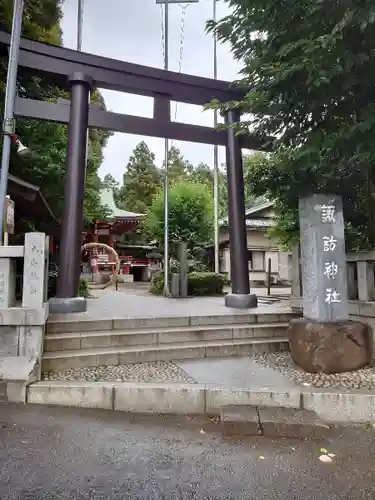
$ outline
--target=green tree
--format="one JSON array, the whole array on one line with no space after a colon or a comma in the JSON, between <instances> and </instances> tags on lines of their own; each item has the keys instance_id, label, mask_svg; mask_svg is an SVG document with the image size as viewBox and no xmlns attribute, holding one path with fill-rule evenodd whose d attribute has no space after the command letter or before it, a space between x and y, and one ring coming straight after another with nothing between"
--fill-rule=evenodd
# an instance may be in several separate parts
<instances>
[{"instance_id":1,"label":"green tree","mask_svg":"<svg viewBox=\"0 0 375 500\"><path fill-rule=\"evenodd\" d=\"M211 22L208 27L216 30L221 41L230 43L235 57L244 64L240 84L248 90L243 100L235 104L250 118L238 125L239 132L247 132L249 128L260 137L275 136L273 144L275 152L269 161L256 165L247 180L253 195L275 198L280 230L286 243L298 231L297 210L299 196L315 192L336 193L343 196L348 248L375 246L375 151L373 138L375 133L375 94L372 76L375 68L375 1L359 2L354 0L322 1L309 0L276 2L269 0L227 0L232 13L218 22L216 26ZM219 107L230 107L233 103L213 103Z\"/></svg>"},{"instance_id":2,"label":"green tree","mask_svg":"<svg viewBox=\"0 0 375 500\"><path fill-rule=\"evenodd\" d=\"M169 231L171 248L173 252L178 241L185 241L191 251L208 243L211 239L213 233L212 218L212 197L207 185L186 181L182 181L172 185L169 190ZM164 198L162 190L157 193L149 210L145 221L145 225L149 235L158 242L158 244L163 245L164 237Z\"/></svg>"},{"instance_id":3,"label":"green tree","mask_svg":"<svg viewBox=\"0 0 375 500\"><path fill-rule=\"evenodd\" d=\"M182 180L186 180L187 176L193 171L193 167L182 155L179 149L174 146L172 146L169 151L168 158L168 175L170 183Z\"/></svg>"},{"instance_id":4,"label":"green tree","mask_svg":"<svg viewBox=\"0 0 375 500\"><path fill-rule=\"evenodd\" d=\"M64 201L64 184L67 138L67 127L60 124L34 120L17 119L16 130L24 142L34 153L28 161L21 159L13 151L11 156L10 169L11 173L25 180L38 185L49 203L56 217L61 217ZM28 38L57 45L62 43L60 25L62 0L26 0L25 5L22 35ZM100 182L97 171L102 161L102 152L109 134L105 132L90 129L85 198L85 217L87 223L100 216L104 208L100 206L99 190ZM38 77L32 77L21 69L18 80L18 94L22 97L54 101L60 97L70 98L68 94ZM13 2L9 0L0 0L0 29L11 31ZM4 56L0 58L0 105L3 106L8 58ZM91 99L105 109L104 101L98 90L91 94ZM35 221L36 227L39 221Z\"/></svg>"},{"instance_id":5,"label":"green tree","mask_svg":"<svg viewBox=\"0 0 375 500\"><path fill-rule=\"evenodd\" d=\"M123 179L123 185L120 190L120 197L122 207L128 210L141 213L145 213L151 205L153 197L160 187L162 181L160 172L155 163L155 155L150 150L146 143L142 140L135 148L132 155L129 159Z\"/></svg>"}]
</instances>

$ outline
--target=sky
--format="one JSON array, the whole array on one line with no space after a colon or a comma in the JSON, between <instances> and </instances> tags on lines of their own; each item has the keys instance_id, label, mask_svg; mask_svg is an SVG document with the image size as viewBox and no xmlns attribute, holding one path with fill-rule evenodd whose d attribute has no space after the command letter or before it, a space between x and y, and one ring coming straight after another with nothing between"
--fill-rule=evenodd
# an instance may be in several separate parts
<instances>
[{"instance_id":1,"label":"sky","mask_svg":"<svg viewBox=\"0 0 375 500\"><path fill-rule=\"evenodd\" d=\"M164 63L163 59L160 5L156 5L155 0L84 0L83 51L124 61L162 68ZM213 78L213 37L205 33L205 24L208 19L212 19L213 0L200 0L199 3L192 3L186 8L184 46L181 72L206 77ZM130 155L137 144L143 139L155 154L157 164L161 166L164 159L164 139L116 133L109 140L104 152L104 160L99 171L101 177L109 173L121 182ZM152 98L102 90L108 111L152 118ZM169 4L169 69L178 72L181 34L181 16L182 10L180 4ZM65 0L62 25L64 46L76 49L77 27L77 0ZM174 140L173 145L179 148L184 157L193 164L204 162L213 167L213 146ZM213 113L197 106L180 103L177 108L177 121L200 125L213 126ZM218 79L231 81L236 79L240 66L232 57L229 47L218 43ZM228 14L228 9L222 0L216 4L218 18ZM219 162L225 162L225 149L219 146ZM174 119L175 105L172 105L172 119Z\"/></svg>"}]
</instances>

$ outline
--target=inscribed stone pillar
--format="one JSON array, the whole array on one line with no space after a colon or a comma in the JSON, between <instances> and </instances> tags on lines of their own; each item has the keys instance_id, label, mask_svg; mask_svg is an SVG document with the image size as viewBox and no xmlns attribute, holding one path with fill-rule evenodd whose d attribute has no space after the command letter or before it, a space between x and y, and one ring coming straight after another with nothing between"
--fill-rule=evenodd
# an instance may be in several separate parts
<instances>
[{"instance_id":1,"label":"inscribed stone pillar","mask_svg":"<svg viewBox=\"0 0 375 500\"><path fill-rule=\"evenodd\" d=\"M344 321L349 319L347 292L346 261L343 212L341 196L317 194L312 196L301 198L299 204L299 210L301 241L302 280L303 296L303 305L304 317L320 321Z\"/></svg>"},{"instance_id":2,"label":"inscribed stone pillar","mask_svg":"<svg viewBox=\"0 0 375 500\"><path fill-rule=\"evenodd\" d=\"M46 290L45 281L48 279L46 265L46 257L47 253L46 242L46 237L44 233L25 233L24 256L23 290L22 299L22 307L33 309L41 309L46 299Z\"/></svg>"},{"instance_id":3,"label":"inscribed stone pillar","mask_svg":"<svg viewBox=\"0 0 375 500\"><path fill-rule=\"evenodd\" d=\"M355 370L366 366L372 359L372 333L369 325L349 320L345 245L344 236L344 223L341 196L317 194L307 197L301 198L299 204L303 308L304 318L291 321L288 332L291 355L295 363L308 372L336 373Z\"/></svg>"}]
</instances>

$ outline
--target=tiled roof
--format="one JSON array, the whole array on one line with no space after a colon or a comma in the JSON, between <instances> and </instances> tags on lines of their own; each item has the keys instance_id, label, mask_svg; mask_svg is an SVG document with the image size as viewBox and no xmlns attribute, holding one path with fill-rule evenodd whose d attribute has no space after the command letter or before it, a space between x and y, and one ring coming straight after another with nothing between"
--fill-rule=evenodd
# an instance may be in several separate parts
<instances>
[{"instance_id":1,"label":"tiled roof","mask_svg":"<svg viewBox=\"0 0 375 500\"><path fill-rule=\"evenodd\" d=\"M268 218L268 219L262 218L264 219L246 219L246 227L251 228L267 228L272 227L273 223L274 224L273 220Z\"/></svg>"},{"instance_id":2,"label":"tiled roof","mask_svg":"<svg viewBox=\"0 0 375 500\"><path fill-rule=\"evenodd\" d=\"M136 213L127 211L120 209L116 206L112 189L103 188L100 192L101 204L108 207L111 212L111 216L114 218L118 218L137 219L143 216L145 214Z\"/></svg>"}]
</instances>

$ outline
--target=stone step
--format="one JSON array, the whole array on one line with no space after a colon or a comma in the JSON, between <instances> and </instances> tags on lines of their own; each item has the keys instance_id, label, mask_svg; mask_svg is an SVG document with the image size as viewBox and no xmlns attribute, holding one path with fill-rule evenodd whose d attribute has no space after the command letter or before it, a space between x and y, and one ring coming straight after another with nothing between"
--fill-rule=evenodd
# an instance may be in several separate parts
<instances>
[{"instance_id":1,"label":"stone step","mask_svg":"<svg viewBox=\"0 0 375 500\"><path fill-rule=\"evenodd\" d=\"M87 348L112 347L144 345L156 345L168 343L175 343L197 341L219 340L280 337L285 335L288 325L287 321L277 323L266 323L222 325L190 326L175 328L146 328L135 330L112 330L84 332L50 333L45 336L44 351L48 352L83 349Z\"/></svg>"},{"instance_id":2,"label":"stone step","mask_svg":"<svg viewBox=\"0 0 375 500\"><path fill-rule=\"evenodd\" d=\"M293 318L300 317L300 314L291 312L281 313L264 313L252 314L239 312L235 314L229 314L198 316L179 316L132 318L114 319L86 320L85 318L72 320L57 320L49 321L46 326L46 334L59 333L86 332L112 330L125 330L149 328L176 328L192 326L196 326L244 324L288 322Z\"/></svg>"},{"instance_id":3,"label":"stone step","mask_svg":"<svg viewBox=\"0 0 375 500\"><path fill-rule=\"evenodd\" d=\"M96 348L92 348L50 352L44 352L42 367L43 372L60 371L70 368L106 365L115 365L141 362L162 361L198 358L228 356L242 356L250 354L288 350L289 343L286 337L276 337L269 339L236 339L208 341L169 343L154 345Z\"/></svg>"},{"instance_id":4,"label":"stone step","mask_svg":"<svg viewBox=\"0 0 375 500\"><path fill-rule=\"evenodd\" d=\"M286 408L286 407L243 405L230 405L222 407L220 422L224 434L229 435L233 435L262 436L274 438L286 438L313 439L320 440L328 437L332 431L329 425L318 418L315 412L304 409Z\"/></svg>"}]
</instances>

